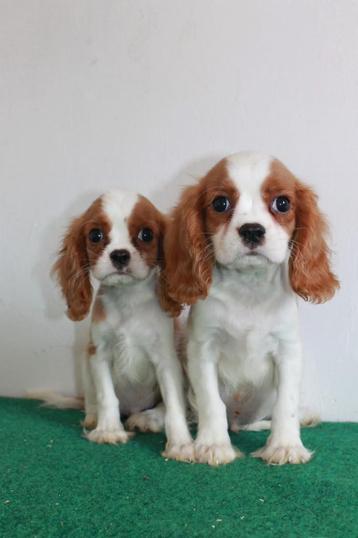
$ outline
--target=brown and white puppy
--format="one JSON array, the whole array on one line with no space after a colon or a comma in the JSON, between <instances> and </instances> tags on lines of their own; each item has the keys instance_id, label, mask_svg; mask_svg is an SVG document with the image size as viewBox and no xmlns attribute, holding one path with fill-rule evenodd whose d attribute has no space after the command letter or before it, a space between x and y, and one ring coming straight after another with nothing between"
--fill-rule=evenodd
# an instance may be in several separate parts
<instances>
[{"instance_id":1,"label":"brown and white puppy","mask_svg":"<svg viewBox=\"0 0 358 538\"><path fill-rule=\"evenodd\" d=\"M98 198L81 216L72 222L64 239L59 256L54 268L68 306L68 317L77 322L87 316L91 307L93 290L91 282L91 275L100 283L93 307L87 359L84 363L83 374L85 394L85 426L94 428L86 434L89 440L99 443L126 443L130 436L121 423L120 414L128 416L127 425L131 429L159 431L164 424L167 438L165 457L183 460L191 460L193 456L192 441L186 422L182 375L181 368L175 352L173 322L159 305L157 294L157 282L163 258L162 245L166 227L166 219L147 199L136 194L120 191L111 191Z\"/></svg>"},{"instance_id":2,"label":"brown and white puppy","mask_svg":"<svg viewBox=\"0 0 358 538\"><path fill-rule=\"evenodd\" d=\"M270 463L300 463L308 461L312 455L301 443L298 412L301 371L301 346L297 310L297 296L317 304L331 298L339 284L330 268L329 251L325 238L326 223L317 205L317 199L313 191L299 180L279 161L269 156L253 153L240 153L221 160L197 185L187 188L173 213L165 239L165 268L161 275L162 305L174 316L179 314L183 304L191 305L188 327L188 370L198 413L199 427L195 447L196 461L212 464L228 463L238 455L231 444L228 432L228 421L233 429L267 427L266 418L272 416L272 431L265 447L254 454Z\"/></svg>"}]
</instances>

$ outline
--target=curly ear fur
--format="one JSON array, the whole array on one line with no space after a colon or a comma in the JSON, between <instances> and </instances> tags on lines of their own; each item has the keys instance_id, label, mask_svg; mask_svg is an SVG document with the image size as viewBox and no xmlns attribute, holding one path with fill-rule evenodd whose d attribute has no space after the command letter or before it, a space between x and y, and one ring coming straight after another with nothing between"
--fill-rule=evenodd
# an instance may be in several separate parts
<instances>
[{"instance_id":1,"label":"curly ear fur","mask_svg":"<svg viewBox=\"0 0 358 538\"><path fill-rule=\"evenodd\" d=\"M74 321L79 321L85 318L89 311L92 300L92 287L89 274L89 263L82 223L83 217L73 220L63 240L58 259L53 267L52 272L56 274L59 283L68 306L67 314L70 319Z\"/></svg>"},{"instance_id":2,"label":"curly ear fur","mask_svg":"<svg viewBox=\"0 0 358 538\"><path fill-rule=\"evenodd\" d=\"M205 233L204 211L202 207L202 195L203 186L201 181L198 185L189 187L184 191L179 204L175 209L168 224L164 242L164 267L160 279L160 296L162 307L174 316L179 315L183 304L193 305L198 299L206 298L212 277L213 257L211 251L211 244Z\"/></svg>"},{"instance_id":3,"label":"curly ear fur","mask_svg":"<svg viewBox=\"0 0 358 538\"><path fill-rule=\"evenodd\" d=\"M296 219L295 230L292 237L292 253L290 259L290 278L292 287L297 294L307 301L315 303L322 303L331 298L339 287L339 283L335 275L330 270L330 252L325 239L327 231L327 225L324 217L317 206L317 197L313 191L301 182L296 181Z\"/></svg>"}]
</instances>

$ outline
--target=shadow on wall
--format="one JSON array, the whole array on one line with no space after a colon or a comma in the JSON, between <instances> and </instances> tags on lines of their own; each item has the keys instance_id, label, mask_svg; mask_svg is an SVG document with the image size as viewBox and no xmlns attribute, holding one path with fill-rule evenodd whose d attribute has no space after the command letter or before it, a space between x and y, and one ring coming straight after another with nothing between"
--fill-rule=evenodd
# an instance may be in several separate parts
<instances>
[{"instance_id":1,"label":"shadow on wall","mask_svg":"<svg viewBox=\"0 0 358 538\"><path fill-rule=\"evenodd\" d=\"M201 159L191 161L177 172L173 178L164 183L160 189L150 191L148 196L155 205L161 210L165 212L169 211L177 202L182 191L186 186L194 184L209 171L211 167L224 157L226 155L213 154L201 158Z\"/></svg>"},{"instance_id":2,"label":"shadow on wall","mask_svg":"<svg viewBox=\"0 0 358 538\"><path fill-rule=\"evenodd\" d=\"M70 203L69 207L47 224L40 240L40 245L37 257L39 261L34 267L32 273L41 291L44 307L45 317L55 323L66 316L66 306L65 301L61 295L61 291L57 285L55 278L50 276L50 272L55 260L63 237L72 219L80 215L102 192L89 191L82 194ZM177 173L158 190L149 191L148 197L163 211L169 211L175 204L178 199L183 188L198 181L222 156L212 155L190 162ZM73 361L73 369L77 393L82 393L81 372L81 362L88 344L89 324L89 317L82 322L67 321L73 325L74 336L73 345L70 344ZM120 188L120 177L117 186ZM44 252L49 256L43 257ZM96 283L92 282L95 289ZM112 184L109 188L113 188Z\"/></svg>"}]
</instances>

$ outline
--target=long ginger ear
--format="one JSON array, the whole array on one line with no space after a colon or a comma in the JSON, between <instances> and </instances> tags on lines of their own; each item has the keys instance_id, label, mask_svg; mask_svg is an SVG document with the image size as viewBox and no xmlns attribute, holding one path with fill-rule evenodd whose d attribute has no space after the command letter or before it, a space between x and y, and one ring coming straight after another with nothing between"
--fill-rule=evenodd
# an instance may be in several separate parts
<instances>
[{"instance_id":1,"label":"long ginger ear","mask_svg":"<svg viewBox=\"0 0 358 538\"><path fill-rule=\"evenodd\" d=\"M210 241L205 233L205 217L203 205L203 190L202 181L198 185L187 188L184 192L179 205L175 208L172 217L167 226L164 243L164 267L160 279L160 296L162 307L174 316L179 315L183 304L193 305L198 299L206 298L212 277L213 255Z\"/></svg>"},{"instance_id":2,"label":"long ginger ear","mask_svg":"<svg viewBox=\"0 0 358 538\"><path fill-rule=\"evenodd\" d=\"M296 224L292 239L292 253L290 259L290 278L292 287L297 294L307 301L315 303L322 303L331 298L339 287L339 282L330 269L330 251L325 238L327 231L327 225L324 217L318 208L316 195L309 187L296 180Z\"/></svg>"},{"instance_id":3,"label":"long ginger ear","mask_svg":"<svg viewBox=\"0 0 358 538\"><path fill-rule=\"evenodd\" d=\"M58 259L53 267L52 272L56 274L59 283L68 306L67 314L70 319L74 321L79 321L85 318L89 311L92 299L92 288L89 273L89 262L86 249L86 244L82 222L83 218L81 217L74 220L71 224L63 240Z\"/></svg>"}]
</instances>

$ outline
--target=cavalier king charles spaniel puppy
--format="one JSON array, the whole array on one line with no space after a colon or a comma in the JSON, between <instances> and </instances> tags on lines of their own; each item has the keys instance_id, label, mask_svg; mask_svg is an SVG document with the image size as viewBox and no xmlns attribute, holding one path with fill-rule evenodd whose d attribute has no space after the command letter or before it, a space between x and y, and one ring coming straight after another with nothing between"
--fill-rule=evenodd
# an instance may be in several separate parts
<instances>
[{"instance_id":1,"label":"cavalier king charles spaniel puppy","mask_svg":"<svg viewBox=\"0 0 358 538\"><path fill-rule=\"evenodd\" d=\"M239 454L231 444L228 432L228 422L232 429L259 429L271 425L271 433L265 446L253 454L271 464L306 463L313 454L303 446L300 436L299 405L302 354L297 309L297 296L317 304L324 302L332 297L339 285L330 268L329 251L325 238L327 227L313 191L299 180L277 159L256 153L239 153L223 159L197 184L186 189L169 223L164 243L165 267L161 274L161 299L163 307L175 317L180 313L184 304L191 305L188 323L187 366L198 417L198 432L195 444L195 461L214 465L232 462ZM271 424L264 420L271 416Z\"/></svg>"},{"instance_id":2,"label":"cavalier king charles spaniel puppy","mask_svg":"<svg viewBox=\"0 0 358 538\"><path fill-rule=\"evenodd\" d=\"M164 425L168 443L163 454L167 458L189 461L193 458L193 445L186 421L181 366L176 355L174 336L173 320L160 307L157 291L158 277L163 260L163 240L167 220L147 199L140 195L119 191L110 191L94 201L84 214L72 222L64 239L59 256L54 268L68 306L68 317L77 322L87 316L91 307L93 291L90 277L98 281L99 287L93 304L88 351L83 370L83 377L85 396L85 428L94 428L86 434L88 439L98 443L126 443L131 435L122 425L120 415L128 416L127 425L128 429L159 431Z\"/></svg>"}]
</instances>

